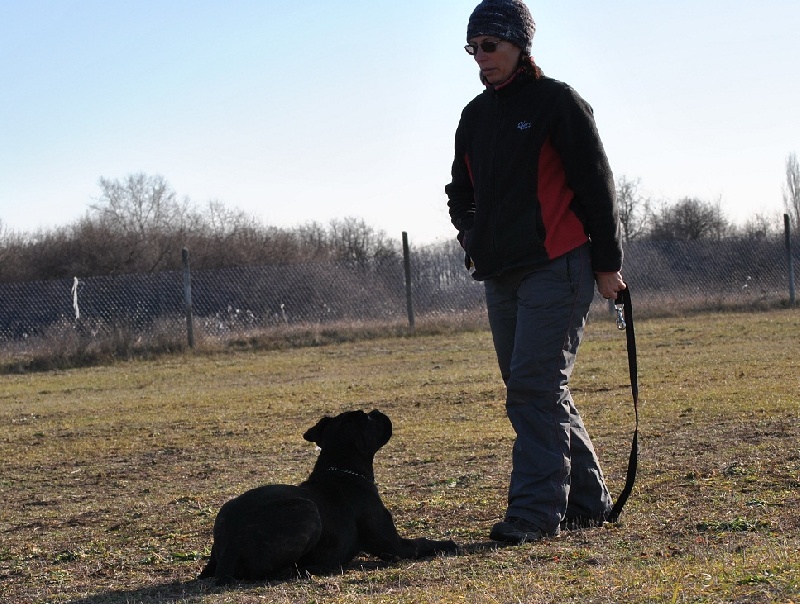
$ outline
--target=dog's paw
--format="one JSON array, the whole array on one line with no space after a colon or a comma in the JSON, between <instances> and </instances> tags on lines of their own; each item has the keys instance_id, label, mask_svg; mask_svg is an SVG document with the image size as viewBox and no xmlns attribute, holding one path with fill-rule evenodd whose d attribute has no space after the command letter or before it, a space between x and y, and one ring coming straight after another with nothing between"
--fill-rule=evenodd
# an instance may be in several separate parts
<instances>
[{"instance_id":1,"label":"dog's paw","mask_svg":"<svg viewBox=\"0 0 800 604\"><path fill-rule=\"evenodd\" d=\"M457 553L458 549L458 545L451 540L439 541L430 540L425 538L415 540L417 557L437 555L438 554L448 554Z\"/></svg>"},{"instance_id":2,"label":"dog's paw","mask_svg":"<svg viewBox=\"0 0 800 604\"><path fill-rule=\"evenodd\" d=\"M433 542L435 547L434 548L434 552L438 554L450 554L458 552L458 545L454 541L450 540L444 541L437 541Z\"/></svg>"}]
</instances>

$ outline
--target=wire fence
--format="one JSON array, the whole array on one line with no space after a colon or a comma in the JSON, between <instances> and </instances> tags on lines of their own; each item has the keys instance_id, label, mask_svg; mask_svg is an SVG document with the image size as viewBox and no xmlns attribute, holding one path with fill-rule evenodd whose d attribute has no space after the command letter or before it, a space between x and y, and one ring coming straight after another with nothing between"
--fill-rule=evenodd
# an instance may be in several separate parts
<instances>
[{"instance_id":1,"label":"wire fence","mask_svg":"<svg viewBox=\"0 0 800 604\"><path fill-rule=\"evenodd\" d=\"M463 265L463 257L456 245L419 248L410 252L410 284L406 279L402 256L389 262L298 264L193 271L190 275L191 304L188 309L182 271L0 284L0 357L13 359L39 353L70 354L103 346L124 355L139 349L183 348L191 331L199 345L216 345L265 333L334 326L401 325L415 319L417 323L475 324L486 320L482 285L473 281ZM638 316L730 309L763 309L793 304L793 263L797 261L795 251L788 255L786 239L776 237L711 241L642 241L626 245L624 275L630 285ZM597 296L591 314L608 312L607 302Z\"/></svg>"}]
</instances>

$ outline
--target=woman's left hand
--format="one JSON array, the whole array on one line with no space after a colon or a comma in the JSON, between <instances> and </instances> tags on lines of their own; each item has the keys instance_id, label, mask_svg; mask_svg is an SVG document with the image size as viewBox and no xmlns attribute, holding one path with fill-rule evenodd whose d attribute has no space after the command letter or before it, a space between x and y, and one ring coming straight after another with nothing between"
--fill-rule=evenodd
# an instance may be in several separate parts
<instances>
[{"instance_id":1,"label":"woman's left hand","mask_svg":"<svg viewBox=\"0 0 800 604\"><path fill-rule=\"evenodd\" d=\"M618 293L627 287L622 278L621 271L607 273L603 272L595 273L597 288L600 294L606 299L616 299Z\"/></svg>"}]
</instances>

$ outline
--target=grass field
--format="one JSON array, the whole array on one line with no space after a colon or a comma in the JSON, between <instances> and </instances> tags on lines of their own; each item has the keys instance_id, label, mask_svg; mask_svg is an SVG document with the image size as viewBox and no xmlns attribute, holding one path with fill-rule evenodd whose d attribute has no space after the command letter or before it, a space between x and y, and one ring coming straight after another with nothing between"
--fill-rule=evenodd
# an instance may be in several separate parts
<instances>
[{"instance_id":1,"label":"grass field","mask_svg":"<svg viewBox=\"0 0 800 604\"><path fill-rule=\"evenodd\" d=\"M158 362L127 362L107 367L0 377L0 601L7 603L71 602L85 604L310 602L800 602L800 316L795 310L643 320L637 324L641 393L640 473L620 525L566 533L558 540L498 549L487 545L488 528L503 515L512 439L489 335L485 332L387 339L278 351L174 356ZM272 584L239 584L225 589L194 580L210 550L212 521L221 503L258 483L302 481L314 464L315 450L300 435L321 416L355 408L380 408L393 419L396 434L376 458L376 478L402 535L455 539L464 549L459 555L385 565L361 558L340 574ZM573 393L595 442L614 496L621 490L633 426L623 335L603 316L591 321L573 379Z\"/></svg>"}]
</instances>

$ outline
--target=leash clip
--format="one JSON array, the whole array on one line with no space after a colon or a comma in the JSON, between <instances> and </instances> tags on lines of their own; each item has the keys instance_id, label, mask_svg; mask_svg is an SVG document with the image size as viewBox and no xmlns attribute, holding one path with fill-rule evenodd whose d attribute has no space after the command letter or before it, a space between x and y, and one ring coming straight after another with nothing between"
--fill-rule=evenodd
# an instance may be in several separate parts
<instances>
[{"instance_id":1,"label":"leash clip","mask_svg":"<svg viewBox=\"0 0 800 604\"><path fill-rule=\"evenodd\" d=\"M624 313L624 305L621 291L615 301L616 320L617 328L618 330L623 331L625 330L627 325L625 320Z\"/></svg>"}]
</instances>

